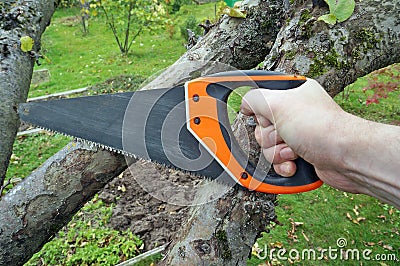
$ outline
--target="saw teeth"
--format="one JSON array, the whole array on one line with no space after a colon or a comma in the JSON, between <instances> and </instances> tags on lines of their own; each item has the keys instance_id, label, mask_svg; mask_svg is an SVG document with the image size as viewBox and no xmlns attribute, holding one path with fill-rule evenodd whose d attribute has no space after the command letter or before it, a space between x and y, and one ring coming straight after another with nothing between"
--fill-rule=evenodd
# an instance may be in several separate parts
<instances>
[{"instance_id":1,"label":"saw teeth","mask_svg":"<svg viewBox=\"0 0 400 266\"><path fill-rule=\"evenodd\" d=\"M149 159L144 159L132 153L121 150L99 143L77 137L72 136L65 133L56 131L40 126L35 125L27 123L33 127L39 128L45 131L71 138L76 142L80 142L84 143L89 146L90 149L99 148L120 154L146 163L150 162L164 168L170 169L177 170L183 173L200 179L204 179L222 184L227 184L217 179L212 179L208 177L199 174L195 172L192 172L178 168L172 165L168 165Z\"/></svg>"}]
</instances>

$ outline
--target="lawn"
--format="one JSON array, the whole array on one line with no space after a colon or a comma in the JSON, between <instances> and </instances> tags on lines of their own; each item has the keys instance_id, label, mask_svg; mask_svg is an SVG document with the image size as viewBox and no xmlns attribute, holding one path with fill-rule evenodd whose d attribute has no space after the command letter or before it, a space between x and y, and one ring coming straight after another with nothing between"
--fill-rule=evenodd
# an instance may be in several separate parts
<instances>
[{"instance_id":1,"label":"lawn","mask_svg":"<svg viewBox=\"0 0 400 266\"><path fill-rule=\"evenodd\" d=\"M184 45L176 45L183 42L178 35L170 38L164 34L144 35L138 37L132 47L131 53L127 56L121 55L110 30L100 18L95 18L90 21L89 34L83 35L79 18L76 16L78 9L61 9L56 15L43 37L43 51L50 60L49 64L46 60L38 69L45 68L50 69L51 79L48 83L30 89L29 97L33 97L56 92L80 88L96 84L112 77L129 74L148 76L172 64L185 50Z\"/></svg>"},{"instance_id":2,"label":"lawn","mask_svg":"<svg viewBox=\"0 0 400 266\"><path fill-rule=\"evenodd\" d=\"M253 249L253 253L248 265L267 265L267 261L273 265L289 265L293 264L304 265L395 265L399 262L392 260L393 256L400 259L400 211L373 198L363 195L355 195L339 191L324 184L321 188L310 192L292 195L280 195L276 211L281 225L271 224L270 233L264 233ZM364 91L377 75L383 83L395 82L400 85L400 63L389 67L387 75L380 73L361 78L346 88L344 92L335 97L336 102L349 112L375 121L398 124L400 120L400 90L395 91L388 94L388 98L380 100L379 104L366 104L367 97L373 93L369 90ZM266 252L273 255L273 259L264 257ZM300 260L293 259L296 255L300 255ZM363 252L368 253L364 260ZM281 250L282 254L278 255L278 250ZM379 256L387 260L380 260ZM347 243L341 248L342 243Z\"/></svg>"},{"instance_id":3,"label":"lawn","mask_svg":"<svg viewBox=\"0 0 400 266\"><path fill-rule=\"evenodd\" d=\"M368 261L364 259L344 258L348 249L357 250L361 253L367 249L371 250L370 257L380 254L387 256L394 254L400 259L400 211L367 196L344 193L325 185L317 190L300 194L279 196L279 205L276 209L280 223L271 225L257 242L248 264L253 265L265 264L267 260L274 265L395 265L394 261ZM200 20L214 13L214 4L199 6L194 5L182 7L178 14L173 37L166 31L141 36L136 40L131 53L126 56L121 56L110 31L100 16L90 22L89 34L83 35L78 18L79 9L60 9L55 13L52 23L43 36L43 52L51 61L45 62L36 69L46 68L50 70L51 80L44 84L32 87L28 97L32 97L94 85L102 83L102 91L109 92L107 86L114 83L106 80L123 75L132 78L133 87L138 88L143 80L171 64L185 52L184 41L179 32L179 28L190 15L194 14ZM119 259L113 255L119 250L123 250L125 259L136 254L141 245L141 241L128 232L114 232L105 226L110 216L110 207L96 198L74 217L70 224L59 233L57 237L46 245L27 265L36 265L41 261L46 265L81 265L88 262L83 260L86 254L104 259L101 265L113 265ZM7 177L17 181L27 175L68 142L69 138L54 133L45 133L18 138L14 146L14 151ZM365 105L369 93L362 90L369 82L368 78L361 78L334 99L346 110L372 120L388 123L400 121L399 92L393 92L378 104ZM316 250L316 258L303 260L285 259L303 250ZM91 241L105 244L110 239L108 248L100 250L89 244ZM229 100L236 111L241 97L237 95ZM274 249L275 259L257 258ZM334 261L330 255L322 250L337 249L337 257ZM394 65L389 71L394 73L399 82L399 65ZM339 238L340 245L345 240L347 244L340 249L337 244ZM383 75L384 82L392 81ZM111 91L117 91L121 88L116 86ZM125 241L130 247L124 246ZM99 221L91 224L92 220Z\"/></svg>"},{"instance_id":4,"label":"lawn","mask_svg":"<svg viewBox=\"0 0 400 266\"><path fill-rule=\"evenodd\" d=\"M83 34L78 8L58 9L54 16L51 25L47 28L42 40L42 53L51 61L42 60L42 65L34 69L49 69L51 75L50 82L38 86L32 87L29 93L29 97L34 97L56 92L65 91L90 86L116 76L134 74L149 77L167 67L177 60L186 50L184 46L185 42L180 33L180 28L184 26L189 17L195 14L198 22L207 19L215 19L214 4L199 6L195 5L183 6L175 16L175 23L172 29L140 35L135 39L130 52L127 56L121 55L111 31L102 17L94 17L89 23L89 34Z\"/></svg>"}]
</instances>

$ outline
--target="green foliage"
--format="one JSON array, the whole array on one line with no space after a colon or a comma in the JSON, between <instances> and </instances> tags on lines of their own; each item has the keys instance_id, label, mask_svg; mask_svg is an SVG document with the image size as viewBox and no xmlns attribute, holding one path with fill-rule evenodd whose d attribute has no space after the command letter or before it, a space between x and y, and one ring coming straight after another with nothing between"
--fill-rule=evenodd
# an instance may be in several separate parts
<instances>
[{"instance_id":1,"label":"green foliage","mask_svg":"<svg viewBox=\"0 0 400 266\"><path fill-rule=\"evenodd\" d=\"M174 14L179 11L182 6L187 5L191 5L193 3L192 0L175 0L173 1L166 1L170 9L171 14Z\"/></svg>"},{"instance_id":2,"label":"green foliage","mask_svg":"<svg viewBox=\"0 0 400 266\"><path fill-rule=\"evenodd\" d=\"M121 53L125 55L129 52L135 39L143 32L153 32L163 28L163 24L167 22L165 3L155 0L95 0L91 7L100 9L106 17L107 23L112 31Z\"/></svg>"},{"instance_id":3,"label":"green foliage","mask_svg":"<svg viewBox=\"0 0 400 266\"><path fill-rule=\"evenodd\" d=\"M70 221L69 226L62 230L54 240L46 244L40 252L35 254L25 266L44 265L66 265L70 266L79 265L114 265L125 259L133 257L139 253L139 249L143 243L139 238L129 231L121 232L109 229L105 226L112 214L112 206L108 206L96 197L88 204Z\"/></svg>"},{"instance_id":4,"label":"green foliage","mask_svg":"<svg viewBox=\"0 0 400 266\"><path fill-rule=\"evenodd\" d=\"M321 20L327 23L333 25L337 23L335 22L342 22L346 20L353 14L355 6L355 1L353 0L325 0L329 7L330 13L319 17L318 20Z\"/></svg>"},{"instance_id":5,"label":"green foliage","mask_svg":"<svg viewBox=\"0 0 400 266\"><path fill-rule=\"evenodd\" d=\"M58 8L69 8L77 5L79 1L80 0L56 0L55 3Z\"/></svg>"}]
</instances>

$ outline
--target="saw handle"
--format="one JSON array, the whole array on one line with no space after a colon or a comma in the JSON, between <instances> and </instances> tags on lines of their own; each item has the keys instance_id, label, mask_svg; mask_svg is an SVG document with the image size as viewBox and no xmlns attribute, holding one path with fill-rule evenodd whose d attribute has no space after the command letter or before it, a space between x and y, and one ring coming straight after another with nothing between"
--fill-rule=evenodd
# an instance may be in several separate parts
<instances>
[{"instance_id":1,"label":"saw handle","mask_svg":"<svg viewBox=\"0 0 400 266\"><path fill-rule=\"evenodd\" d=\"M265 193L282 194L287 194L303 192L315 189L322 185L322 181L318 177L313 166L301 158L295 160L297 171L293 177L283 177L277 174L270 174L262 169L256 167L249 161L247 156L240 147L233 134L227 112L227 103L228 97L233 90L239 87L248 86L255 88L264 88L274 90L285 90L295 88L306 82L306 77L300 76L283 74L278 72L258 71L236 71L224 72L191 80L185 84L187 115L187 125L189 130L229 174L236 182L249 189Z\"/></svg>"}]
</instances>

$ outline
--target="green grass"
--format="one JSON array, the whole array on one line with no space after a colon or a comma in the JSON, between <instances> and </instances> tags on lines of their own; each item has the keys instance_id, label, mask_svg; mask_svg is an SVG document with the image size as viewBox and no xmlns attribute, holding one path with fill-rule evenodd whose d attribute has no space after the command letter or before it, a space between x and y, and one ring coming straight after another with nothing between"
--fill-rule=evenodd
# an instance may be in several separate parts
<instances>
[{"instance_id":1,"label":"green grass","mask_svg":"<svg viewBox=\"0 0 400 266\"><path fill-rule=\"evenodd\" d=\"M239 112L242 98L251 88L249 87L240 87L236 89L229 95L227 103L228 107L227 109L228 113L229 120L232 124L238 113Z\"/></svg>"},{"instance_id":2,"label":"green grass","mask_svg":"<svg viewBox=\"0 0 400 266\"><path fill-rule=\"evenodd\" d=\"M71 24L66 24L65 19L61 18L56 18L46 32L43 38L43 49L45 54L51 61L51 63L44 62L43 65L36 68L49 68L51 75L51 81L45 84L31 88L29 95L31 97L89 86L103 81L109 78L125 74L134 74L148 76L170 65L183 53L185 48L178 42L182 41L176 37L172 39L168 38L166 34L141 36L137 38L131 52L128 56L122 56L113 38L109 38L112 34L103 21L96 19L90 23L90 31L88 35L83 36L78 19ZM70 14L65 11L69 16L77 12Z\"/></svg>"},{"instance_id":3,"label":"green grass","mask_svg":"<svg viewBox=\"0 0 400 266\"><path fill-rule=\"evenodd\" d=\"M400 83L400 64L395 64L386 69L389 71L380 71L372 74L367 77L360 78L354 83L345 88L344 92L338 95L335 99L346 111L370 120L385 123L393 123L397 124L400 120L400 103L399 105L400 90L396 90L392 92L388 93L388 98L383 98L379 100L379 104L372 104L366 105L367 96L371 96L374 92L370 90L363 92L363 88L369 87L368 83L373 84L374 82L374 78L383 83Z\"/></svg>"},{"instance_id":4,"label":"green grass","mask_svg":"<svg viewBox=\"0 0 400 266\"><path fill-rule=\"evenodd\" d=\"M43 36L43 52L50 59L51 63L43 61L43 65L35 68L48 68L51 73L51 81L31 89L29 97L37 96L103 83L96 86L91 93L105 93L118 91L119 87L109 78L124 75L124 87L131 83L133 89L146 78L173 63L186 50L183 46L184 40L179 37L179 26L183 24L189 15L195 14L197 19L201 20L214 13L214 3L203 6L183 6L179 12L174 30L176 34L170 39L167 31L152 35L146 34L137 39L132 51L128 56L121 56L111 33L100 18L94 19L90 25L90 34L83 36L78 20L72 18L80 12L76 9L60 9L55 13L52 24ZM279 205L276 209L279 220L283 225L271 225L270 233L264 233L258 241L259 248L280 248L301 250L307 248L318 250L331 247L336 248L336 240L341 237L347 240L347 248L356 248L361 251L367 248L371 249L373 255L394 253L399 258L400 239L399 235L400 213L392 207L366 196L346 194L329 187L325 186L317 190L295 195L279 195ZM115 254L125 259L135 255L141 242L128 232L116 232L106 227L112 206L105 204L95 198L91 203L87 204L59 234L56 238L47 244L27 265L35 265L42 259L45 265L76 265L90 264L113 265L116 261ZM18 138L14 146L14 153L6 178L23 178L66 144L70 140L60 135L47 133ZM366 95L361 89L366 86L367 80L363 78L347 88L344 94L336 96L336 101L348 111L366 118L387 123L400 120L399 92L392 93L378 105L365 105ZM377 261L333 260L317 260L293 261L294 265L361 265L379 265ZM229 102L232 107L231 119L238 110L241 98L247 89L243 89L230 97ZM253 255L249 261L248 265L258 265L266 262ZM121 255L120 250L130 248L121 246L126 241L132 249ZM290 265L290 261L276 260L273 264ZM102 249L105 242L110 243L110 249ZM383 265L395 265L395 263L387 261ZM97 257L98 261L88 260L92 257Z\"/></svg>"},{"instance_id":5,"label":"green grass","mask_svg":"<svg viewBox=\"0 0 400 266\"><path fill-rule=\"evenodd\" d=\"M276 209L278 218L282 225L272 224L269 233L264 233L257 243L260 255L264 255L264 250L270 252L275 247L274 259L258 259L254 252L247 265L264 265L267 260L273 265L397 265L399 262L389 261L369 261L362 258L362 252L367 249L371 250L370 258L378 254L393 255L400 259L400 211L391 206L384 204L373 198L363 195L356 195L342 192L325 185L319 189L310 192L292 195L279 195L279 204ZM363 90L368 84L368 78L364 77L359 79L354 83L346 88L344 92L334 98L346 111L371 120L387 123L399 121L400 107L400 90L391 93L387 99L382 99L379 104L366 105L367 94ZM316 250L316 259L307 259L307 253L305 253L305 260L288 260L278 259L277 250L286 250L286 254L281 254L280 258L288 258L291 248L293 255L306 249ZM344 253L349 249L357 249L360 255L360 260L352 259L349 252L350 259L345 259L336 243L339 238L345 238L348 245L341 249ZM318 259L322 249L330 249L338 249L332 252L332 257L327 252L323 259ZM394 81L391 77L381 76L384 82ZM391 67L394 73L397 73L400 63ZM328 258L334 258L335 254L339 257L334 260ZM400 81L399 76L396 81Z\"/></svg>"},{"instance_id":6,"label":"green grass","mask_svg":"<svg viewBox=\"0 0 400 266\"><path fill-rule=\"evenodd\" d=\"M179 28L185 21L188 16L194 14L199 22L207 18L213 19L214 9L214 4L198 5L183 6L176 15L174 25L171 29L174 33L172 38L166 29L156 33L140 35L135 41L130 52L127 56L121 55L111 31L101 17L92 18L89 23L89 33L84 36L79 18L79 9L75 8L57 10L50 25L46 30L42 38L42 53L51 61L42 60L42 65L34 67L37 69L49 68L51 76L50 81L44 84L32 87L29 93L29 97L34 97L52 93L90 86L116 76L133 74L148 77L167 67L177 60L185 51L185 40L179 35Z\"/></svg>"},{"instance_id":7,"label":"green grass","mask_svg":"<svg viewBox=\"0 0 400 266\"><path fill-rule=\"evenodd\" d=\"M29 98L88 86L92 86L88 94L111 93L123 90L135 90L147 78L172 64L177 59L186 51L184 45L185 41L179 34L179 28L190 14L195 14L199 21L209 17L209 13L213 15L214 3L200 6L194 5L183 7L178 13L173 30L175 33L171 39L168 32L160 32L156 34L145 34L137 38L131 52L126 56L121 56L111 32L106 26L101 17L93 19L90 23L90 33L84 36L81 30L80 21L76 17L79 13L79 9L58 9L54 15L51 24L46 31L42 39L42 53L51 61L42 60L42 66L35 66L36 69L48 68L51 74L50 82L30 87ZM141 241L129 231L123 232L112 230L106 226L111 214L112 206L95 199L84 207L56 237L45 245L26 265L112 265L135 256L140 251ZM13 154L7 174L7 180L13 180L12 184L8 186L5 192L21 179L28 175L46 160L68 143L71 139L58 134L46 133L17 138L13 148ZM145 261L139 265L148 265L160 259L160 255L155 255Z\"/></svg>"},{"instance_id":8,"label":"green grass","mask_svg":"<svg viewBox=\"0 0 400 266\"><path fill-rule=\"evenodd\" d=\"M400 212L392 207L387 206L372 198L362 195L352 195L341 192L324 185L321 189L310 192L293 195L279 195L279 205L276 209L279 220L283 225L272 224L270 233L264 233L257 243L259 247L270 252L272 248L287 250L285 256L288 257L290 249L294 249L300 252L305 249L313 249L320 255L320 249L339 249L336 243L339 238L345 238L348 245L342 249L358 249L361 255L363 250L372 249L372 256L376 254L395 254L398 259L400 255L398 248L400 244L399 235L399 224ZM355 259L351 260L339 259L334 260L327 253L323 260L314 259L293 261L296 265L359 265L360 261L367 265L374 265L363 259L359 261ZM259 265L267 260L260 260L253 254L248 265ZM293 264L287 261L276 259L275 265L288 265ZM388 265L395 265L395 262L384 262ZM341 255L339 251L335 254ZM277 251L273 254L277 256Z\"/></svg>"},{"instance_id":9,"label":"green grass","mask_svg":"<svg viewBox=\"0 0 400 266\"><path fill-rule=\"evenodd\" d=\"M25 266L46 265L114 265L120 262L121 259L132 257L140 253L143 243L139 238L132 234L129 230L121 232L107 228L106 225L112 214L112 205L108 206L96 197L92 201L84 206L81 211L76 214L67 227L61 230L56 238L44 246L41 251L35 254Z\"/></svg>"}]
</instances>

